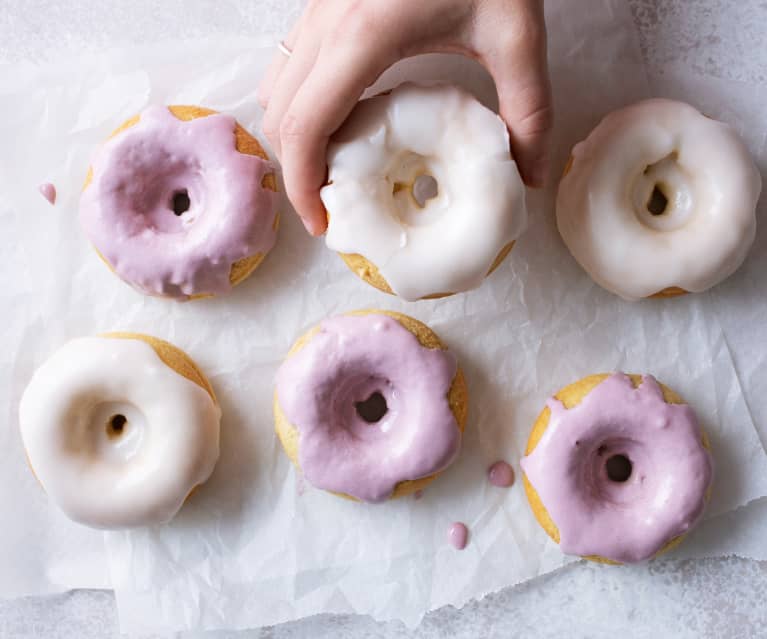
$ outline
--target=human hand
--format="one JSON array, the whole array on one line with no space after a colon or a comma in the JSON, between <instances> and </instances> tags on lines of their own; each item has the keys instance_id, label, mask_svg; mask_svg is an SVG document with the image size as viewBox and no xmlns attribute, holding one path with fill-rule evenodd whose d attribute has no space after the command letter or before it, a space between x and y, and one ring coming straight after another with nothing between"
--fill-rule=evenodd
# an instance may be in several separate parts
<instances>
[{"instance_id":1,"label":"human hand","mask_svg":"<svg viewBox=\"0 0 767 639\"><path fill-rule=\"evenodd\" d=\"M511 151L528 186L542 186L547 173L549 132L553 123L546 48L546 31L541 0L309 0L305 11L283 43L293 52L289 57L278 51L259 88L259 101L266 110L262 129L282 163L286 192L310 234L321 235L326 227L326 215L319 192L326 178L326 152L329 138L343 123L363 93L391 65L403 58L430 52L459 53L478 60L493 76L499 97L499 111L510 132Z\"/></svg>"}]
</instances>

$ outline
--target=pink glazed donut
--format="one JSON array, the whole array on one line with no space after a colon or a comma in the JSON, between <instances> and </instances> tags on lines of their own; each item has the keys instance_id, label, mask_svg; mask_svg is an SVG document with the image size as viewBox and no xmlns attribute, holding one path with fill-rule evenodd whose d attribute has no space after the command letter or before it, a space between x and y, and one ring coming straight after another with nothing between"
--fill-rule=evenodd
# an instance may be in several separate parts
<instances>
[{"instance_id":1,"label":"pink glazed donut","mask_svg":"<svg viewBox=\"0 0 767 639\"><path fill-rule=\"evenodd\" d=\"M699 521L710 493L713 466L707 439L692 409L674 391L658 383L653 377L615 373L588 376L562 389L550 399L533 426L527 446L527 454L521 461L526 492L533 511L540 524L565 553L610 563L633 563L651 558L672 547Z\"/></svg>"},{"instance_id":2,"label":"pink glazed donut","mask_svg":"<svg viewBox=\"0 0 767 639\"><path fill-rule=\"evenodd\" d=\"M289 457L313 486L362 501L377 502L411 493L421 489L457 457L466 417L467 393L464 378L454 357L429 327L406 315L383 311L359 311L327 319L296 342L278 372L274 402L276 431Z\"/></svg>"},{"instance_id":3,"label":"pink glazed donut","mask_svg":"<svg viewBox=\"0 0 767 639\"><path fill-rule=\"evenodd\" d=\"M230 116L195 106L151 106L116 130L94 156L80 202L80 219L84 232L102 258L118 276L145 294L183 299L220 295L249 276L276 242L277 223L275 170L261 146Z\"/></svg>"}]
</instances>

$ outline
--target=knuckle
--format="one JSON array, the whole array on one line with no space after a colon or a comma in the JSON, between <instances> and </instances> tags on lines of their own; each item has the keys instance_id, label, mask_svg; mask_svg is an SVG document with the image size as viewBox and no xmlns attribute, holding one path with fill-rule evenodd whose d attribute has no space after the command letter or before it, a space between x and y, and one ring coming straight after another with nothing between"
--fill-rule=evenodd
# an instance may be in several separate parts
<instances>
[{"instance_id":1,"label":"knuckle","mask_svg":"<svg viewBox=\"0 0 767 639\"><path fill-rule=\"evenodd\" d=\"M527 3L522 11L517 15L516 24L516 30L519 36L533 42L540 43L546 41L546 30L542 0L532 0L532 2Z\"/></svg>"},{"instance_id":2,"label":"knuckle","mask_svg":"<svg viewBox=\"0 0 767 639\"><path fill-rule=\"evenodd\" d=\"M305 130L303 119L288 111L282 119L279 125L279 137L284 140L290 140L304 136Z\"/></svg>"},{"instance_id":3,"label":"knuckle","mask_svg":"<svg viewBox=\"0 0 767 639\"><path fill-rule=\"evenodd\" d=\"M259 104L262 108L266 109L268 105L269 101L270 93L263 85L258 88L256 97Z\"/></svg>"},{"instance_id":4,"label":"knuckle","mask_svg":"<svg viewBox=\"0 0 767 639\"><path fill-rule=\"evenodd\" d=\"M504 57L511 58L523 55L528 55L533 52L540 52L546 48L546 38L545 31L535 27L531 27L532 31L528 32L526 28L521 30L513 29L507 31L504 35L499 37L497 47L498 52Z\"/></svg>"},{"instance_id":5,"label":"knuckle","mask_svg":"<svg viewBox=\"0 0 767 639\"><path fill-rule=\"evenodd\" d=\"M375 51L382 55L388 53L399 39L396 15L383 1L373 2L369 0L350 2L337 21L329 25L322 40L322 48L338 57L371 53Z\"/></svg>"},{"instance_id":6,"label":"knuckle","mask_svg":"<svg viewBox=\"0 0 767 639\"><path fill-rule=\"evenodd\" d=\"M529 13L524 13L513 17L510 21L507 28L503 29L502 35L497 36L498 48L503 55L518 55L522 52L529 51L539 52L546 49L547 43L547 33L545 23L543 19Z\"/></svg>"},{"instance_id":7,"label":"knuckle","mask_svg":"<svg viewBox=\"0 0 767 639\"><path fill-rule=\"evenodd\" d=\"M267 114L264 116L262 124L262 130L264 134L270 142L274 142L279 136L280 125L278 121L267 111Z\"/></svg>"},{"instance_id":8,"label":"knuckle","mask_svg":"<svg viewBox=\"0 0 767 639\"><path fill-rule=\"evenodd\" d=\"M517 120L517 127L515 127L520 133L526 136L538 136L546 134L551 130L553 123L553 109L550 103L540 103L522 114Z\"/></svg>"},{"instance_id":9,"label":"knuckle","mask_svg":"<svg viewBox=\"0 0 767 639\"><path fill-rule=\"evenodd\" d=\"M345 39L350 39L354 41L362 41L369 40L371 36L376 32L376 25L380 23L380 19L376 12L369 3L356 0L350 4L343 19L339 23L338 28L340 32L338 35Z\"/></svg>"},{"instance_id":10,"label":"knuckle","mask_svg":"<svg viewBox=\"0 0 767 639\"><path fill-rule=\"evenodd\" d=\"M327 3L322 0L307 0L304 10L302 13L301 20L313 21L324 8Z\"/></svg>"}]
</instances>

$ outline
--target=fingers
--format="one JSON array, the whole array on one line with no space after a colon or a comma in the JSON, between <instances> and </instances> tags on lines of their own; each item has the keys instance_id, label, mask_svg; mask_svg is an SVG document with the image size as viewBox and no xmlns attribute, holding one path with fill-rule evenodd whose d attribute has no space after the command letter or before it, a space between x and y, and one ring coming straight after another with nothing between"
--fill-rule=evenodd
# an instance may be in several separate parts
<instances>
[{"instance_id":1,"label":"fingers","mask_svg":"<svg viewBox=\"0 0 767 639\"><path fill-rule=\"evenodd\" d=\"M546 35L541 3L533 2L532 14L513 35L489 51L481 52L483 60L494 79L498 90L500 114L508 126L513 156L516 160L525 183L533 187L544 186L548 172L549 150L549 139L553 122L552 100L547 60Z\"/></svg>"},{"instance_id":2,"label":"fingers","mask_svg":"<svg viewBox=\"0 0 767 639\"><path fill-rule=\"evenodd\" d=\"M512 153L518 164L523 179L528 186L539 188L545 185L549 168L549 146L553 115L548 77L539 75L532 81L536 83L522 81L500 90L501 116L509 128Z\"/></svg>"},{"instance_id":3,"label":"fingers","mask_svg":"<svg viewBox=\"0 0 767 639\"><path fill-rule=\"evenodd\" d=\"M262 108L266 109L275 85L290 57L283 52L277 49L264 75L258 88L258 100ZM300 19L293 27L288 35L283 40L282 42L292 53L299 38L303 19Z\"/></svg>"},{"instance_id":4,"label":"fingers","mask_svg":"<svg viewBox=\"0 0 767 639\"><path fill-rule=\"evenodd\" d=\"M287 112L297 92L314 67L318 53L319 43L312 39L298 42L292 54L283 68L273 88L264 116L262 124L264 133L276 154L281 158L282 156L280 128Z\"/></svg>"},{"instance_id":5,"label":"fingers","mask_svg":"<svg viewBox=\"0 0 767 639\"><path fill-rule=\"evenodd\" d=\"M475 4L459 0L437 5L405 2L379 3L352 3L324 0L311 2L298 25L284 41L294 51L290 58L278 52L259 89L259 98L266 109L263 126L266 137L281 160L286 192L309 232L317 236L326 229L326 214L318 192L326 180L326 151L329 137L340 127L364 91L389 66L402 57L430 51L459 51L480 59L495 79L500 101L500 113L509 128L511 148L526 184L540 187L545 181L548 165L548 139L552 122L552 113L546 49L546 34L541 0L482 2L483 11L475 13Z\"/></svg>"},{"instance_id":6,"label":"fingers","mask_svg":"<svg viewBox=\"0 0 767 639\"><path fill-rule=\"evenodd\" d=\"M300 87L282 121L280 128L283 172L287 194L310 233L316 235L323 233L327 224L326 214L319 195L319 190L326 180L326 148L330 135L337 130L349 114L366 88L389 66L396 60L395 52L383 41L367 43L363 48L350 42L329 44L321 49L315 65ZM336 71L340 68L345 68L342 75Z\"/></svg>"},{"instance_id":7,"label":"fingers","mask_svg":"<svg viewBox=\"0 0 767 639\"><path fill-rule=\"evenodd\" d=\"M266 109L275 83L281 72L288 60L288 57L278 49L275 53L262 79L257 92L257 99L262 108Z\"/></svg>"}]
</instances>

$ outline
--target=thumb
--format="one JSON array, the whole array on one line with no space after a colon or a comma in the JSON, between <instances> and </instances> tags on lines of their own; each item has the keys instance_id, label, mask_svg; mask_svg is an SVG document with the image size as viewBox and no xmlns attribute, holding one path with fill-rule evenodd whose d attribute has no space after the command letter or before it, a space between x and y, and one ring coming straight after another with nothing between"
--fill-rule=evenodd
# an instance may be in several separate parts
<instances>
[{"instance_id":1,"label":"thumb","mask_svg":"<svg viewBox=\"0 0 767 639\"><path fill-rule=\"evenodd\" d=\"M509 130L512 153L518 165L523 179L528 186L539 187L544 185L548 173L549 151L549 140L553 122L553 112L550 83L548 71L545 27L542 17L535 26L517 35L503 46L483 56L486 65L494 79L499 97L499 111Z\"/></svg>"}]
</instances>

